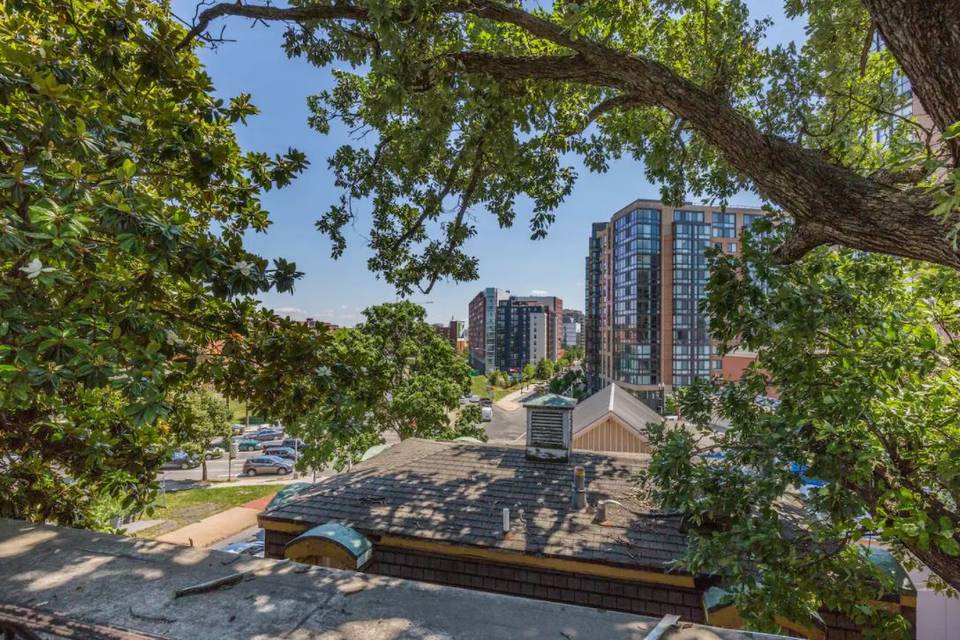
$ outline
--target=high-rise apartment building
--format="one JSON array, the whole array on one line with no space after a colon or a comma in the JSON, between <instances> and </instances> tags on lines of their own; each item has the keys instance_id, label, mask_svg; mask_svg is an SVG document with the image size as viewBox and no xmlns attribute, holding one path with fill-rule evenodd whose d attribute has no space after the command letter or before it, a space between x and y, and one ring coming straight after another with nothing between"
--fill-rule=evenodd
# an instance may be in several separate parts
<instances>
[{"instance_id":1,"label":"high-rise apartment building","mask_svg":"<svg viewBox=\"0 0 960 640\"><path fill-rule=\"evenodd\" d=\"M572 309L564 309L563 314L563 347L583 346L584 333L583 329L584 323L584 312Z\"/></svg>"},{"instance_id":2,"label":"high-rise apartment building","mask_svg":"<svg viewBox=\"0 0 960 640\"><path fill-rule=\"evenodd\" d=\"M609 222L592 225L586 267L586 323L585 358L589 386L594 392L615 381L658 410L662 410L663 396L677 387L688 385L696 378L712 375L734 378L752 358L750 353L719 354L710 338L707 320L699 311L698 303L704 296L708 272L704 250L715 244L725 253L739 253L742 229L764 214L762 210L730 207L723 211L716 207L691 205L672 207L657 201L637 200L614 214Z\"/></svg>"},{"instance_id":3,"label":"high-rise apartment building","mask_svg":"<svg viewBox=\"0 0 960 640\"><path fill-rule=\"evenodd\" d=\"M468 317L468 338L469 360L471 366L482 373L490 372L496 368L496 311L498 303L502 300L509 298L509 292L495 288L488 287L476 295L469 304Z\"/></svg>"},{"instance_id":4,"label":"high-rise apartment building","mask_svg":"<svg viewBox=\"0 0 960 640\"><path fill-rule=\"evenodd\" d=\"M512 296L506 291L494 288L488 288L476 295L469 305L469 352L471 366L485 373L497 369L505 371L518 370L528 363L536 363L545 358L555 360L562 354L563 327L562 323L563 313L562 299L550 296Z\"/></svg>"}]
</instances>

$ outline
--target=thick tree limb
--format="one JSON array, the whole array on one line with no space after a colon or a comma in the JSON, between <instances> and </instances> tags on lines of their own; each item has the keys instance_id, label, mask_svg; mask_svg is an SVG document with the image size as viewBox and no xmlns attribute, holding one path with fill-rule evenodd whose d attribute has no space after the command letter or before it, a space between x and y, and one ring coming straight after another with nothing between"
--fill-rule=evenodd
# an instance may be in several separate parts
<instances>
[{"instance_id":1,"label":"thick tree limb","mask_svg":"<svg viewBox=\"0 0 960 640\"><path fill-rule=\"evenodd\" d=\"M444 58L450 60L452 65L465 73L484 74L503 80L528 80L563 81L602 86L609 86L609 82L597 76L595 65L582 55L530 56L504 56L482 52L466 51L448 54Z\"/></svg>"},{"instance_id":2,"label":"thick tree limb","mask_svg":"<svg viewBox=\"0 0 960 640\"><path fill-rule=\"evenodd\" d=\"M960 256L947 239L951 225L928 214L936 206L932 198L919 190L904 189L863 176L848 168L831 164L819 154L780 137L761 133L754 124L723 98L695 84L654 60L626 53L586 39L575 39L565 27L494 0L469 0L438 4L438 10L475 16L510 24L576 53L569 55L536 57L508 56L466 51L447 55L455 61L450 71L486 74L499 79L561 81L613 88L635 97L638 103L665 108L720 151L726 162L751 179L762 196L788 212L801 228L821 228L831 242L859 249L928 261L960 269ZM955 0L864 0L879 30L908 75L936 125L942 127L960 119L960 13L947 7ZM204 32L212 21L227 14L275 21L370 20L365 10L348 4L287 8L221 3L203 11L184 43ZM817 245L808 237L792 242L780 254L784 259L801 257L803 248Z\"/></svg>"}]
</instances>

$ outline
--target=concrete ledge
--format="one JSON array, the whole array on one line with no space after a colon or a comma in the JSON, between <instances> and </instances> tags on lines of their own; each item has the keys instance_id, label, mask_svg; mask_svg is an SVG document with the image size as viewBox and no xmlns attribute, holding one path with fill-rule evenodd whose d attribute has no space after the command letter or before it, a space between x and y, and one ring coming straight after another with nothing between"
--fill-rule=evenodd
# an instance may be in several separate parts
<instances>
[{"instance_id":1,"label":"concrete ledge","mask_svg":"<svg viewBox=\"0 0 960 640\"><path fill-rule=\"evenodd\" d=\"M563 605L364 574L247 557L162 543L0 519L0 602L52 612L91 624L108 624L175 638L198 640L287 638L293 640L388 640L411 639L519 640L541 638L555 640L642 640L659 620L577 606ZM691 625L672 629L661 637L666 640L742 640L779 637ZM239 573L245 578L228 588L176 598L175 590Z\"/></svg>"}]
</instances>

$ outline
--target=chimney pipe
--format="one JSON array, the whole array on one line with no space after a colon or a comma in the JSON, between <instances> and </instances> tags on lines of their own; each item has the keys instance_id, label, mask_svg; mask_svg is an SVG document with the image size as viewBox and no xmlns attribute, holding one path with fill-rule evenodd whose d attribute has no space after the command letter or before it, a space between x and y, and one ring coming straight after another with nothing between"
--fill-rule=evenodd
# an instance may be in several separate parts
<instances>
[{"instance_id":1,"label":"chimney pipe","mask_svg":"<svg viewBox=\"0 0 960 640\"><path fill-rule=\"evenodd\" d=\"M502 526L503 534L506 535L510 530L510 511L509 507L504 507L502 510Z\"/></svg>"},{"instance_id":2,"label":"chimney pipe","mask_svg":"<svg viewBox=\"0 0 960 640\"><path fill-rule=\"evenodd\" d=\"M587 503L586 496L585 467L577 465L574 469L574 505L577 510L581 510L585 509Z\"/></svg>"}]
</instances>

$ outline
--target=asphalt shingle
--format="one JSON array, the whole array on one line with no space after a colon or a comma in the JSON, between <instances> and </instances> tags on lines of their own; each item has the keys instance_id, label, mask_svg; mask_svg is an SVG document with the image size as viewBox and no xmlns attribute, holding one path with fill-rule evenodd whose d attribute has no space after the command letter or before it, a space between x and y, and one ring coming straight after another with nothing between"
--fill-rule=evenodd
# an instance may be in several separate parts
<instances>
[{"instance_id":1,"label":"asphalt shingle","mask_svg":"<svg viewBox=\"0 0 960 640\"><path fill-rule=\"evenodd\" d=\"M569 462L546 462L526 459L524 448L517 447L408 439L343 473L323 481L261 517L263 521L298 522L315 525L337 520L364 533L385 533L439 541L649 569L664 570L686 550L686 536L679 531L679 517L643 513L650 508L636 493L634 478L647 464L648 456L574 451ZM609 506L607 523L594 524L592 514L577 511L573 505L573 468L579 465L585 467L589 504L608 498L622 503L625 508ZM505 537L501 531L502 508L511 508L511 531Z\"/></svg>"}]
</instances>

